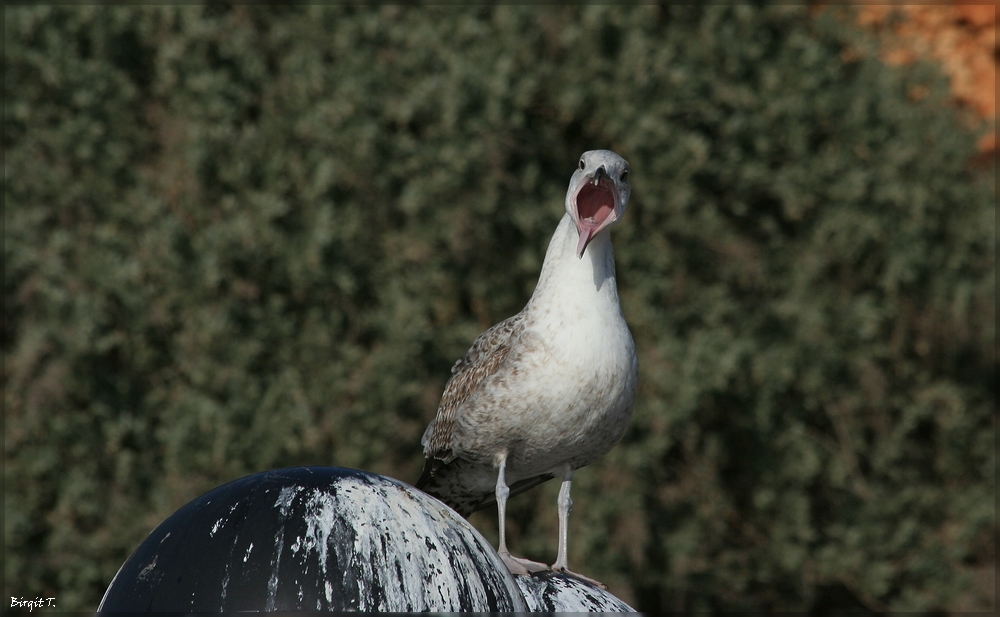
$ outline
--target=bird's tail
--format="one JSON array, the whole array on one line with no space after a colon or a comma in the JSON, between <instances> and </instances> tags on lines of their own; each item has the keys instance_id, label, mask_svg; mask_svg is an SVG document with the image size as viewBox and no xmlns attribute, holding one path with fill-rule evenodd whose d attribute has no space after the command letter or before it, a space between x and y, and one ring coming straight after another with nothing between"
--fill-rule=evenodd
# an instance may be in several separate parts
<instances>
[{"instance_id":1,"label":"bird's tail","mask_svg":"<svg viewBox=\"0 0 1000 617\"><path fill-rule=\"evenodd\" d=\"M449 506L459 514L466 518L476 511L495 503L495 493L492 491L463 494L454 494L454 487L449 484L442 484L442 476L461 472L454 467L455 462L450 464L440 459L430 458L426 460L421 474L414 486ZM531 477L520 480L510 485L510 496L524 492L554 477L554 474L545 474Z\"/></svg>"},{"instance_id":2,"label":"bird's tail","mask_svg":"<svg viewBox=\"0 0 1000 617\"><path fill-rule=\"evenodd\" d=\"M434 458L428 458L419 477L414 486L419 489L424 490L430 494L437 496L431 491L426 490L434 477L437 473L446 463L440 459Z\"/></svg>"}]
</instances>

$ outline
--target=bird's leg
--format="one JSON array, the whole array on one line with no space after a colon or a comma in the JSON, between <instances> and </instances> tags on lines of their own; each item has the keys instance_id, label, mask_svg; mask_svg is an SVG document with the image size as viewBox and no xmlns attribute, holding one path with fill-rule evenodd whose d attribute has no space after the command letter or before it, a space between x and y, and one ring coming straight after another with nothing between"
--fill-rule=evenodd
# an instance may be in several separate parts
<instances>
[{"instance_id":1,"label":"bird's leg","mask_svg":"<svg viewBox=\"0 0 1000 617\"><path fill-rule=\"evenodd\" d=\"M505 516L506 504L510 490L506 483L505 478L506 452L497 458L498 474L496 488L496 499L498 507L499 523L499 547L498 552L502 560L512 574L519 575L526 575L532 572L548 570L548 566L544 564L511 556L506 546L505 531Z\"/></svg>"},{"instance_id":2,"label":"bird's leg","mask_svg":"<svg viewBox=\"0 0 1000 617\"><path fill-rule=\"evenodd\" d=\"M567 574L588 583L606 590L607 586L603 583L585 576L573 572L568 569L567 547L568 543L568 517L573 505L570 493L573 470L567 467L564 474L557 501L559 525L558 532L558 550L556 562L550 568L555 571Z\"/></svg>"},{"instance_id":3,"label":"bird's leg","mask_svg":"<svg viewBox=\"0 0 1000 617\"><path fill-rule=\"evenodd\" d=\"M505 474L506 454L503 454L499 461L496 489L496 501L498 506L499 524L499 553L502 555L510 555L506 546L505 533L505 512L507 499L509 495L509 488L506 484L505 479Z\"/></svg>"},{"instance_id":4,"label":"bird's leg","mask_svg":"<svg viewBox=\"0 0 1000 617\"><path fill-rule=\"evenodd\" d=\"M572 500L570 496L570 492L573 470L567 470L564 474L557 501L558 509L558 547L557 560L552 566L552 570L563 571L568 570L567 546L568 544L568 517L572 507Z\"/></svg>"}]
</instances>

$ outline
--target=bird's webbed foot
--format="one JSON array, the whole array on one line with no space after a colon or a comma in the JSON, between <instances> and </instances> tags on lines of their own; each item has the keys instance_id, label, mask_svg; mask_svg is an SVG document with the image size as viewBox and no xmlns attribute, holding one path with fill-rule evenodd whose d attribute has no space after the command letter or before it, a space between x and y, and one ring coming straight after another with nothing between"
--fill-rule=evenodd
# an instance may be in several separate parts
<instances>
[{"instance_id":1,"label":"bird's webbed foot","mask_svg":"<svg viewBox=\"0 0 1000 617\"><path fill-rule=\"evenodd\" d=\"M500 552L499 555L511 574L516 575L529 575L533 572L541 572L551 569L546 564L512 556L509 552Z\"/></svg>"},{"instance_id":2,"label":"bird's webbed foot","mask_svg":"<svg viewBox=\"0 0 1000 617\"><path fill-rule=\"evenodd\" d=\"M553 565L551 569L555 572L568 575L584 582L598 587L604 590L608 589L607 585L601 582L583 575L571 571L564 567L557 567L557 565Z\"/></svg>"}]
</instances>

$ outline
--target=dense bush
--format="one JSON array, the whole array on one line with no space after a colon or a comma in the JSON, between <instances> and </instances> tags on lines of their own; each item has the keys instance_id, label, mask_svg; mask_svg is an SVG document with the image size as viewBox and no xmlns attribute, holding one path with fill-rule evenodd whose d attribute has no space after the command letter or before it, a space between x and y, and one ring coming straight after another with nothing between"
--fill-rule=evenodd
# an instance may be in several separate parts
<instances>
[{"instance_id":1,"label":"dense bush","mask_svg":"<svg viewBox=\"0 0 1000 617\"><path fill-rule=\"evenodd\" d=\"M157 523L198 494L244 474L285 465L330 464L362 468L413 481L422 463L419 441L454 361L481 330L519 310L532 290L576 157L586 148L611 147L631 161L634 188L631 207L614 233L623 306L640 351L640 390L633 424L619 448L578 476L569 555L574 568L599 578L639 609L992 609L995 556L995 179L967 168L977 138L947 104L945 84L932 67L887 68L830 12L815 18L803 7L282 7L22 7L5 8L4 216L5 596L55 596L60 609L93 609L123 559ZM516 552L551 561L555 555L555 485L511 501L511 540ZM496 526L488 512L473 519L493 539Z\"/></svg>"}]
</instances>

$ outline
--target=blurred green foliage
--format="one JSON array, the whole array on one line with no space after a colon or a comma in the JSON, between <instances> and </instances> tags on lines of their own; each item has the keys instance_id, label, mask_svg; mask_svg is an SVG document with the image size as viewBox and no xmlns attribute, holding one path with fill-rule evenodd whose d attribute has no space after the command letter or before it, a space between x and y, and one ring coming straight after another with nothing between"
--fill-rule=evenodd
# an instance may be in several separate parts
<instances>
[{"instance_id":1,"label":"blurred green foliage","mask_svg":"<svg viewBox=\"0 0 1000 617\"><path fill-rule=\"evenodd\" d=\"M631 160L633 203L614 233L623 305L640 351L641 386L632 428L612 454L577 476L570 553L573 568L597 577L640 610L995 609L995 177L968 168L976 137L948 102L945 84L933 67L887 68L865 51L866 42L827 12L815 18L803 7L217 7L21 7L5 8L4 226L5 596L55 596L60 610L93 609L121 563L153 527L188 500L232 478L282 465L327 464L358 467L413 481L422 463L419 441L454 361L483 329L521 309L532 289L577 156L585 149L609 147ZM555 486L548 485L511 501L511 546L528 557L555 558ZM473 519L495 539L488 512Z\"/></svg>"}]
</instances>

